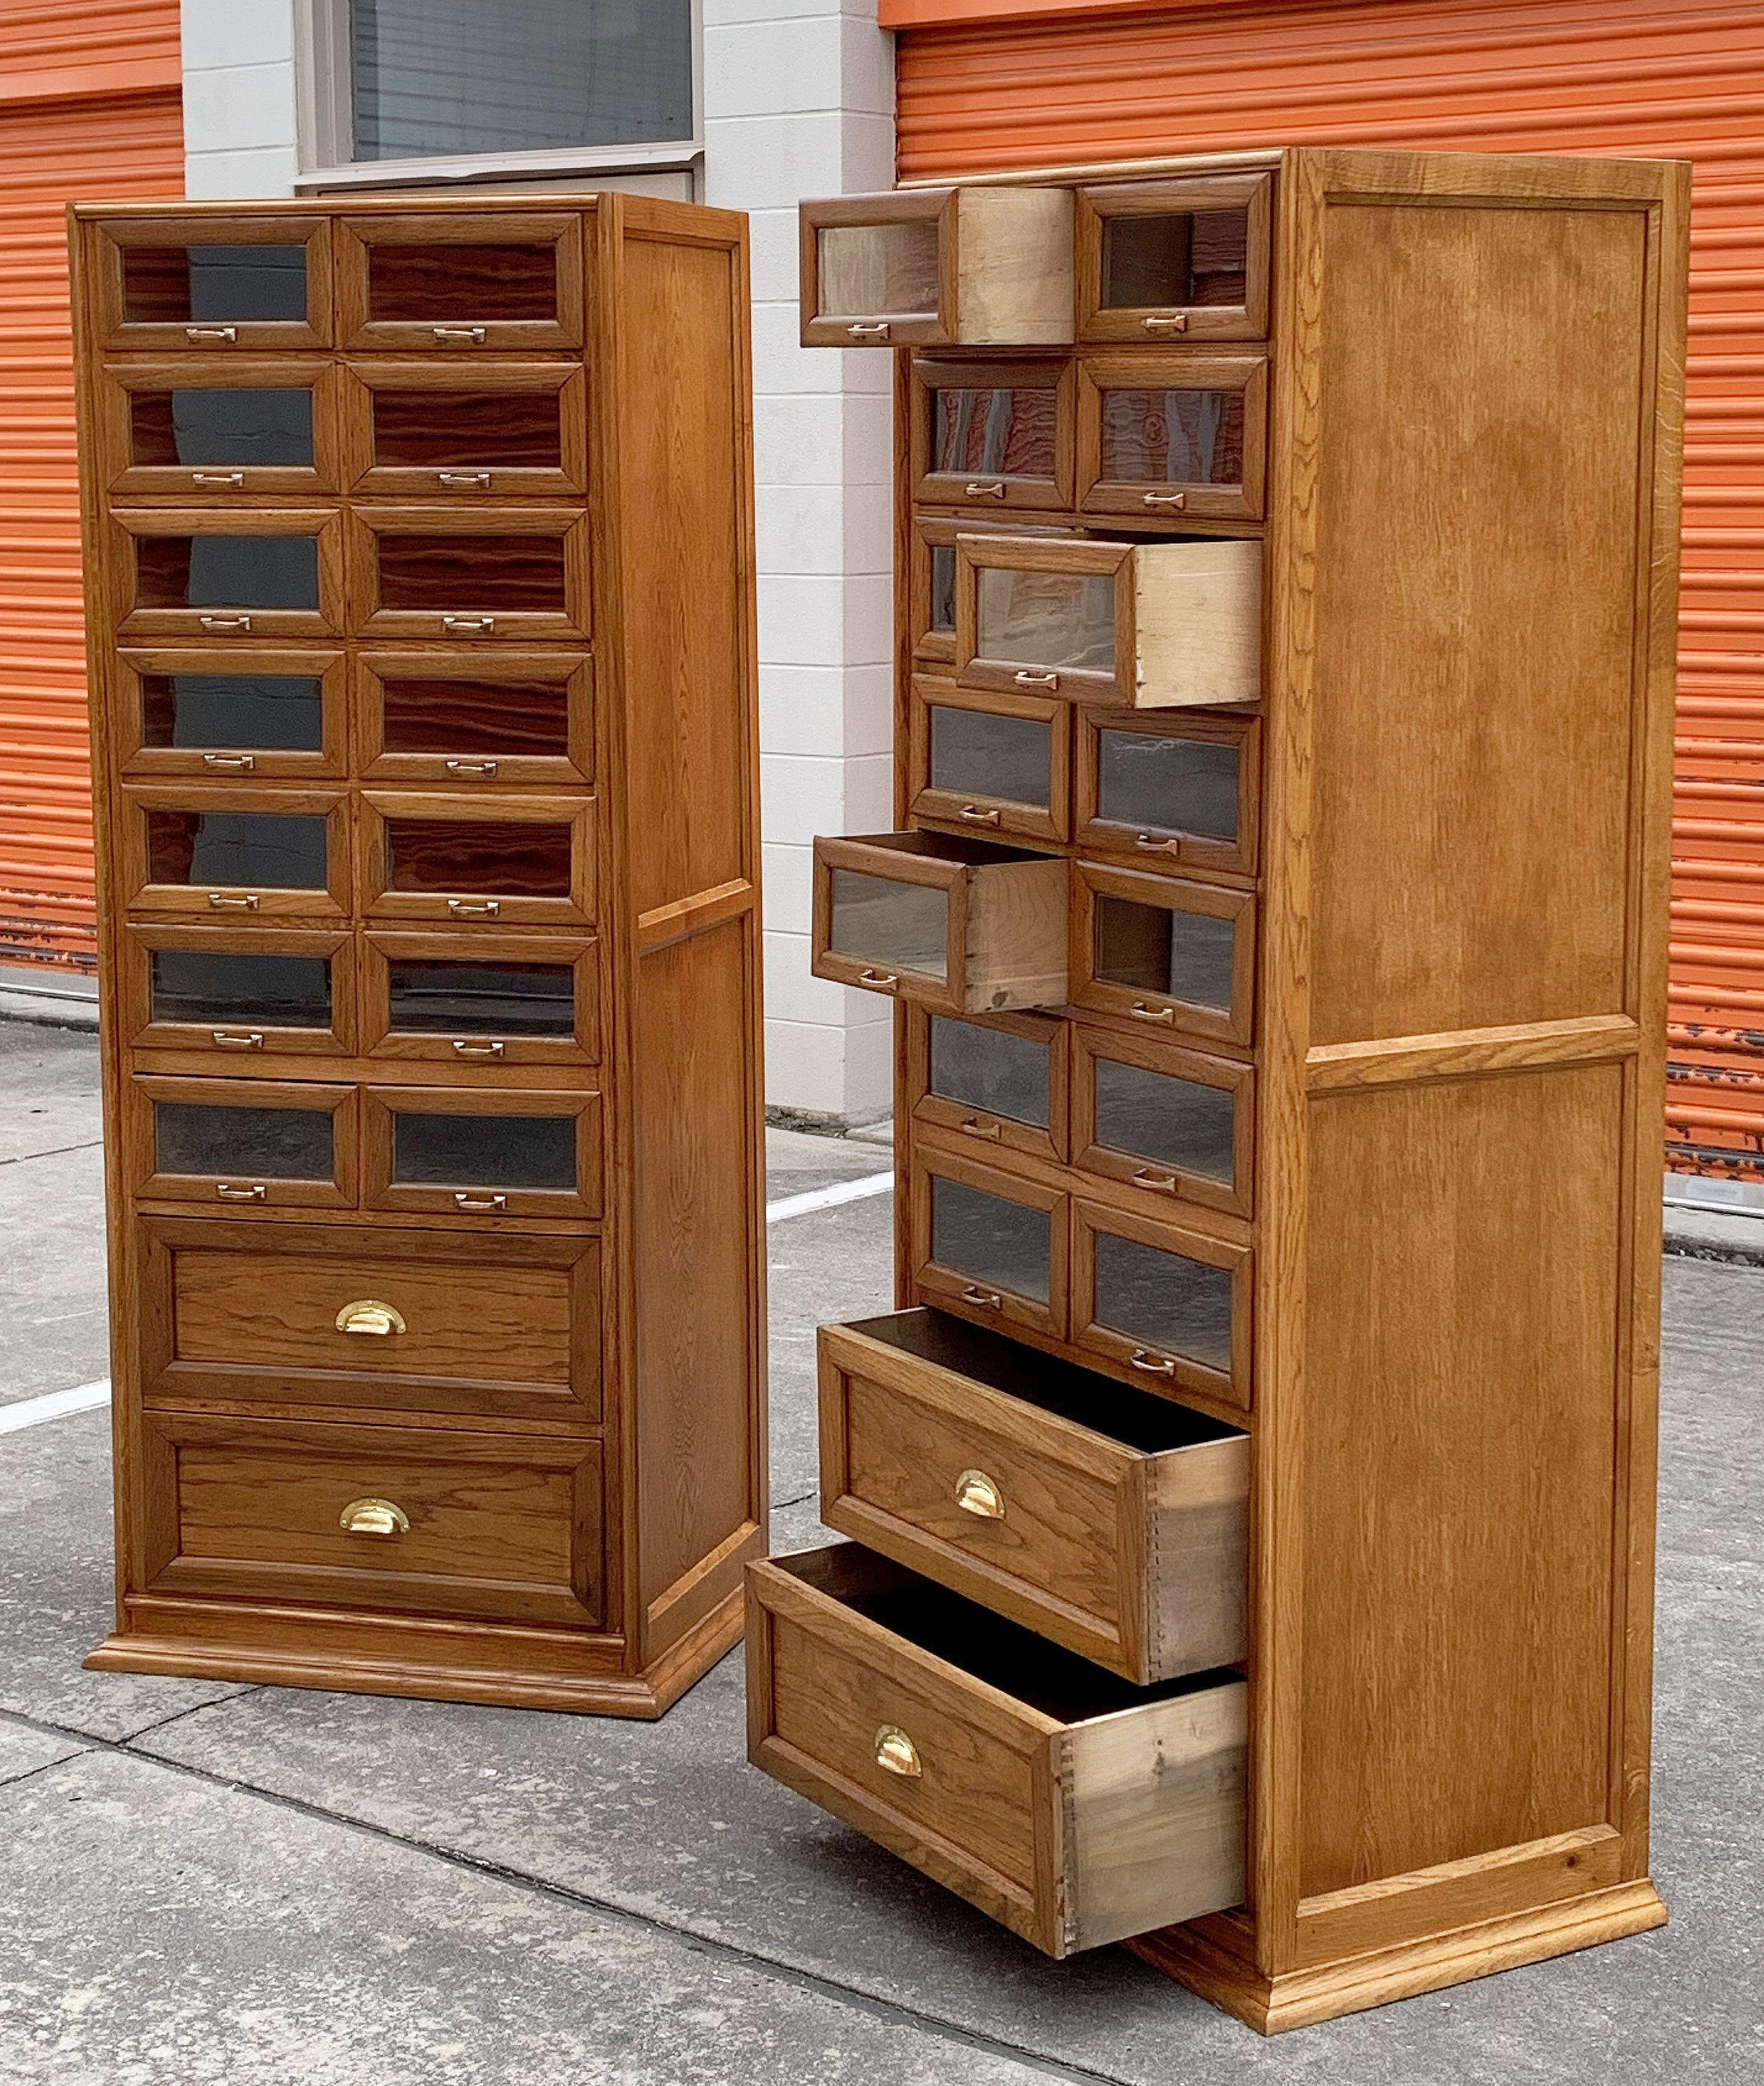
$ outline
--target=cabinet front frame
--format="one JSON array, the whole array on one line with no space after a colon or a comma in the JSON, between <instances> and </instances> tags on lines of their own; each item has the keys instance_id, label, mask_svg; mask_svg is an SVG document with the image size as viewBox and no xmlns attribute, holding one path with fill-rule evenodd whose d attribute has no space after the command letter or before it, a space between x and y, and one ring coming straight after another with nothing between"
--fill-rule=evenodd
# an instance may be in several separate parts
<instances>
[{"instance_id":1,"label":"cabinet front frame","mask_svg":"<svg viewBox=\"0 0 1764 2086\"><path fill-rule=\"evenodd\" d=\"M908 465L914 500L925 504L971 509L980 513L1017 511L1069 511L1073 504L1075 364L1069 356L1014 360L977 355L972 358L915 356L910 364ZM1054 462L1050 476L936 470L932 452L934 417L933 393L945 390L1014 390L1031 388L1052 390L1055 395Z\"/></svg>"},{"instance_id":2,"label":"cabinet front frame","mask_svg":"<svg viewBox=\"0 0 1764 2086\"><path fill-rule=\"evenodd\" d=\"M433 355L422 361L352 360L338 372L344 385L339 410L342 482L352 496L457 502L469 510L474 501L522 496L553 498L585 497L589 489L589 427L585 368L580 363L440 361ZM453 466L423 466L380 464L375 461L374 394L382 390L433 394L438 415L444 414L449 394L516 393L556 395L560 424L558 467L486 466L466 462ZM447 483L482 475L482 486Z\"/></svg>"},{"instance_id":3,"label":"cabinet front frame","mask_svg":"<svg viewBox=\"0 0 1764 2086\"><path fill-rule=\"evenodd\" d=\"M370 922L436 922L468 928L474 921L494 921L501 925L591 925L596 906L596 798L590 795L554 797L363 790L358 794L358 902L363 918ZM482 893L464 888L456 892L396 891L389 888L389 859L386 830L389 821L399 817L474 824L567 825L570 829L570 890L567 896Z\"/></svg>"},{"instance_id":4,"label":"cabinet front frame","mask_svg":"<svg viewBox=\"0 0 1764 2086\"><path fill-rule=\"evenodd\" d=\"M88 219L100 258L94 270L91 296L99 347L110 352L236 352L244 354L327 348L333 337L331 218L329 214L210 215L190 215ZM306 247L307 321L130 321L125 317L123 253L128 248L260 245Z\"/></svg>"},{"instance_id":5,"label":"cabinet front frame","mask_svg":"<svg viewBox=\"0 0 1764 2086\"><path fill-rule=\"evenodd\" d=\"M600 1062L600 947L598 936L502 935L476 928L469 932L444 934L377 930L364 933L361 941L362 1047L365 1054L377 1060L437 1063L452 1066L487 1064L589 1066ZM452 1038L443 1032L392 1032L389 990L391 963L400 959L485 964L538 962L571 967L576 1035L572 1038L529 1037Z\"/></svg>"},{"instance_id":6,"label":"cabinet front frame","mask_svg":"<svg viewBox=\"0 0 1764 2086\"><path fill-rule=\"evenodd\" d=\"M1070 1346L1082 1356L1104 1360L1127 1380L1165 1396L1192 1391L1244 1411L1251 1409L1254 1254L1251 1246L1200 1229L1197 1222L1138 1215L1076 1195L1071 1198ZM1096 1236L1100 1232L1227 1271L1231 1281L1229 1372L1147 1343L1099 1322L1095 1317Z\"/></svg>"},{"instance_id":7,"label":"cabinet front frame","mask_svg":"<svg viewBox=\"0 0 1764 2086\"><path fill-rule=\"evenodd\" d=\"M1177 711L1139 710L1129 721L1116 709L1082 706L1073 705L1073 837L1081 846L1139 860L1158 858L1184 871L1254 877L1258 864L1262 731L1259 716L1211 715L1185 708ZM1169 837L1103 818L1099 810L1101 733L1106 730L1236 747L1238 752L1238 837L1234 842L1168 830Z\"/></svg>"},{"instance_id":8,"label":"cabinet front frame","mask_svg":"<svg viewBox=\"0 0 1764 2086\"><path fill-rule=\"evenodd\" d=\"M899 190L895 192L808 201L799 206L801 344L804 347L905 347L954 345L958 329L957 189ZM818 235L822 229L895 224L930 219L937 224L938 308L935 313L823 316L821 310Z\"/></svg>"},{"instance_id":9,"label":"cabinet front frame","mask_svg":"<svg viewBox=\"0 0 1764 2086\"><path fill-rule=\"evenodd\" d=\"M219 773L240 773L261 779L345 780L349 773L349 735L345 653L340 649L208 649L186 645L177 646L134 645L116 648L109 654L109 737L119 775L133 780L191 777L212 780ZM209 748L145 745L143 677L185 675L241 675L253 674L319 679L322 744L317 751L247 747Z\"/></svg>"},{"instance_id":10,"label":"cabinet front frame","mask_svg":"<svg viewBox=\"0 0 1764 2086\"><path fill-rule=\"evenodd\" d=\"M1028 1012L938 1017L959 1020L978 1028L1015 1036L1046 1047L1048 1055L1048 1128L1044 1131L1033 1125L940 1095L931 1086L931 1009L910 1005L903 1010L903 1058L907 1113L916 1125L1056 1163L1064 1163L1070 1146L1070 1075L1069 1037L1073 1024L1056 1016Z\"/></svg>"},{"instance_id":11,"label":"cabinet front frame","mask_svg":"<svg viewBox=\"0 0 1764 2086\"><path fill-rule=\"evenodd\" d=\"M989 832L1064 844L1071 838L1071 705L1057 699L1002 692L977 692L935 676L913 675L909 683L909 730L907 751L909 815L916 820L970 832ZM967 796L934 786L931 780L931 711L937 707L1047 724L1049 735L1049 803L1047 810L1003 797Z\"/></svg>"},{"instance_id":12,"label":"cabinet front frame","mask_svg":"<svg viewBox=\"0 0 1764 2086\"><path fill-rule=\"evenodd\" d=\"M911 1285L914 1301L925 1301L984 1326L1022 1327L1056 1340L1066 1338L1070 1309L1068 1194L999 1167L919 1146L912 1150L910 1170L908 1235ZM1000 1285L987 1284L936 1261L933 1228L933 1182L937 1177L1044 1213L1049 1217L1048 1297L1046 1305Z\"/></svg>"},{"instance_id":13,"label":"cabinet front frame","mask_svg":"<svg viewBox=\"0 0 1764 2086\"><path fill-rule=\"evenodd\" d=\"M348 631L355 638L437 641L475 645L512 638L531 643L555 641L580 648L593 636L591 521L580 506L544 507L526 506L352 507L348 510ZM493 604L462 601L455 607L384 607L380 602L380 540L386 537L523 536L562 543L564 605L561 609L499 609Z\"/></svg>"},{"instance_id":14,"label":"cabinet front frame","mask_svg":"<svg viewBox=\"0 0 1764 2086\"><path fill-rule=\"evenodd\" d=\"M96 368L92 390L97 470L108 498L117 500L159 498L227 503L281 496L311 500L337 498L342 492L341 370L327 359L306 356L224 358L193 354L182 357L107 360ZM133 455L133 398L138 393L202 390L305 389L311 392L313 461L312 466L215 464L202 466L136 463Z\"/></svg>"},{"instance_id":15,"label":"cabinet front frame","mask_svg":"<svg viewBox=\"0 0 1764 2086\"><path fill-rule=\"evenodd\" d=\"M580 349L584 341L586 262L584 219L594 217L593 199L581 198L568 212L509 211L465 214L403 211L336 218L337 343L341 349L458 353L467 356L539 349ZM370 263L372 246L459 245L552 245L556 294L554 315L547 320L435 316L434 320L376 320L371 317Z\"/></svg>"},{"instance_id":16,"label":"cabinet front frame","mask_svg":"<svg viewBox=\"0 0 1764 2086\"><path fill-rule=\"evenodd\" d=\"M230 1079L135 1073L122 1080L124 1169L141 1205L199 1203L213 1208L354 1209L358 1201L359 1095L356 1087L300 1081ZM161 1101L217 1106L329 1111L332 1118L333 1174L329 1181L235 1173L173 1174L158 1170L155 1104Z\"/></svg>"},{"instance_id":17,"label":"cabinet front frame","mask_svg":"<svg viewBox=\"0 0 1764 2086\"><path fill-rule=\"evenodd\" d=\"M126 922L120 926L117 987L119 1028L125 1048L136 1052L186 1052L215 1057L218 1077L222 1058L249 1070L261 1058L293 1055L347 1058L357 1049L356 942L351 932L195 926L172 926ZM229 1024L154 1020L152 1000L152 957L160 951L325 958L330 964L331 1021L327 1029L283 1026L244 1017ZM227 1044L220 1039L235 1031L261 1039L254 1045Z\"/></svg>"},{"instance_id":18,"label":"cabinet front frame","mask_svg":"<svg viewBox=\"0 0 1764 2086\"><path fill-rule=\"evenodd\" d=\"M1057 695L1067 700L1133 705L1135 689L1135 565L1133 545L1107 541L990 536L976 530L957 537L955 675L963 687L1007 693ZM1087 668L1050 667L1044 662L991 658L980 655L978 628L979 576L984 568L1107 578L1113 585L1113 666L1106 673Z\"/></svg>"},{"instance_id":19,"label":"cabinet front frame","mask_svg":"<svg viewBox=\"0 0 1764 2086\"><path fill-rule=\"evenodd\" d=\"M1269 334L1273 173L1265 171L1078 185L1074 196L1074 232L1078 339L1082 343L1167 345L1175 340L1214 341L1262 340ZM1246 211L1245 300L1238 305L1104 306L1101 301L1105 221L1111 218L1168 215L1242 208Z\"/></svg>"},{"instance_id":20,"label":"cabinet front frame","mask_svg":"<svg viewBox=\"0 0 1764 2086\"><path fill-rule=\"evenodd\" d=\"M122 785L113 842L118 896L122 910L130 915L166 915L212 920L233 914L328 922L346 919L351 913L351 812L350 795L345 791L285 789L203 781L180 786L132 783ZM156 810L325 818L327 884L322 888L151 883L146 813Z\"/></svg>"},{"instance_id":21,"label":"cabinet front frame","mask_svg":"<svg viewBox=\"0 0 1764 2086\"><path fill-rule=\"evenodd\" d=\"M220 641L230 645L260 639L336 642L345 635L346 596L343 512L337 508L300 509L256 505L247 509L110 509L104 585L113 604L115 634L124 639L174 645ZM315 610L239 607L149 606L140 603L137 543L142 538L177 537L304 537L317 543L318 606Z\"/></svg>"},{"instance_id":22,"label":"cabinet front frame","mask_svg":"<svg viewBox=\"0 0 1764 2086\"><path fill-rule=\"evenodd\" d=\"M1209 1055L1179 1045L1158 1043L1075 1021L1071 1024L1071 1145L1073 1164L1082 1171L1141 1189L1150 1200L1200 1204L1247 1219L1252 1215L1255 1141L1255 1075L1252 1066ZM1099 1143L1096 1135L1095 1066L1101 1058L1230 1093L1233 1100L1233 1171L1231 1182Z\"/></svg>"},{"instance_id":23,"label":"cabinet front frame","mask_svg":"<svg viewBox=\"0 0 1764 2086\"><path fill-rule=\"evenodd\" d=\"M353 657L350 679L358 772L364 781L382 783L407 782L492 789L506 784L543 787L591 786L594 774L594 664L592 649L521 650L488 645L481 648L400 649L389 647L359 648ZM456 678L472 681L518 681L544 677L562 678L565 683L567 750L562 756L389 752L385 749L385 687L388 680Z\"/></svg>"},{"instance_id":24,"label":"cabinet front frame","mask_svg":"<svg viewBox=\"0 0 1764 2086\"><path fill-rule=\"evenodd\" d=\"M1246 890L1074 861L1069 967L1071 1004L1118 1020L1135 1031L1202 1037L1248 1049L1254 1036L1256 906L1253 894ZM1231 1007L1225 1011L1148 988L1136 989L1099 978L1095 974L1096 900L1108 896L1132 903L1231 921L1234 924Z\"/></svg>"},{"instance_id":25,"label":"cabinet front frame","mask_svg":"<svg viewBox=\"0 0 1764 2086\"><path fill-rule=\"evenodd\" d=\"M480 1220L507 1217L597 1220L602 1212L603 1101L599 1090L547 1091L522 1088L369 1086L362 1089L363 1207L367 1209ZM504 1186L491 1182L450 1184L401 1183L395 1181L395 1116L399 1113L574 1118L576 1185L572 1190Z\"/></svg>"},{"instance_id":26,"label":"cabinet front frame","mask_svg":"<svg viewBox=\"0 0 1764 2086\"><path fill-rule=\"evenodd\" d=\"M1085 357L1078 362L1076 422L1077 504L1084 513L1168 519L1173 513L1205 519L1260 519L1265 509L1267 392L1267 358L1195 353ZM1235 484L1173 479L1157 488L1147 483L1102 477L1102 416L1103 393L1115 390L1235 392L1243 398L1243 478Z\"/></svg>"}]
</instances>

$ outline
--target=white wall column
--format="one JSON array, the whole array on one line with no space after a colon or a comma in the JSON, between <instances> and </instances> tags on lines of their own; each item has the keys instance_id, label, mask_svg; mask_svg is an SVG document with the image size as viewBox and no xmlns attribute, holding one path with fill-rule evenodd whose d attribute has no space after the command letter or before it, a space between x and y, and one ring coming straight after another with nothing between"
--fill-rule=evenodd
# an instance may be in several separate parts
<instances>
[{"instance_id":1,"label":"white wall column","mask_svg":"<svg viewBox=\"0 0 1764 2086\"><path fill-rule=\"evenodd\" d=\"M292 195L296 168L296 86L293 0L182 0L181 12L187 194L193 198L263 198Z\"/></svg>"}]
</instances>

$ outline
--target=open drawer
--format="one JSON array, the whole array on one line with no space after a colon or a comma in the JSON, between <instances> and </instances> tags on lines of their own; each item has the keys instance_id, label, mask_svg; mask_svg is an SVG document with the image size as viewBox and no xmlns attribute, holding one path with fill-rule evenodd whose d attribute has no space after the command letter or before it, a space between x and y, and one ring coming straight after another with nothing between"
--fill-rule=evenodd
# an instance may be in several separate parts
<instances>
[{"instance_id":1,"label":"open drawer","mask_svg":"<svg viewBox=\"0 0 1764 2086\"><path fill-rule=\"evenodd\" d=\"M967 687L1146 708L1251 702L1260 696L1261 544L1256 540L1189 539L1154 544L963 534L956 539L956 666L958 679Z\"/></svg>"},{"instance_id":2,"label":"open drawer","mask_svg":"<svg viewBox=\"0 0 1764 2086\"><path fill-rule=\"evenodd\" d=\"M1129 1388L933 1311L918 1309L818 1330L822 1518L828 1525L1141 1686L1235 1661L1246 1654L1249 1440L1242 1432L1177 1404Z\"/></svg>"},{"instance_id":3,"label":"open drawer","mask_svg":"<svg viewBox=\"0 0 1764 2086\"><path fill-rule=\"evenodd\" d=\"M1067 998L1065 929L1069 874L1064 858L1039 856L952 836L907 832L844 838L818 838L814 843L814 971L818 976L956 1014L1061 1005Z\"/></svg>"},{"instance_id":4,"label":"open drawer","mask_svg":"<svg viewBox=\"0 0 1764 2086\"><path fill-rule=\"evenodd\" d=\"M748 1576L749 1760L1056 1957L1235 1905L1244 1895L1247 1684L1226 1671L1141 1690L853 1543L750 1565Z\"/></svg>"}]
</instances>

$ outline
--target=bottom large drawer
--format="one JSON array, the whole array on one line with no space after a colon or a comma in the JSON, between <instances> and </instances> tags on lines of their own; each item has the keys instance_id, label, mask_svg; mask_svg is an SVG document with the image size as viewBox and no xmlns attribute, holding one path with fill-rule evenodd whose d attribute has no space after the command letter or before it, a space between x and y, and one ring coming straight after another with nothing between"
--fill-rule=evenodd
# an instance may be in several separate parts
<instances>
[{"instance_id":1,"label":"bottom large drawer","mask_svg":"<svg viewBox=\"0 0 1764 2086\"><path fill-rule=\"evenodd\" d=\"M754 1564L748 1573L749 1758L1056 1957L1235 1905L1243 1898L1247 1686L1224 1671L1140 1690L854 1543Z\"/></svg>"},{"instance_id":2,"label":"bottom large drawer","mask_svg":"<svg viewBox=\"0 0 1764 2086\"><path fill-rule=\"evenodd\" d=\"M141 1584L151 1593L284 1602L589 1628L602 1620L601 1454L599 1441L538 1439L435 1428L336 1426L311 1420L276 1421L161 1411L143 1416L141 1528L147 1552Z\"/></svg>"}]
</instances>

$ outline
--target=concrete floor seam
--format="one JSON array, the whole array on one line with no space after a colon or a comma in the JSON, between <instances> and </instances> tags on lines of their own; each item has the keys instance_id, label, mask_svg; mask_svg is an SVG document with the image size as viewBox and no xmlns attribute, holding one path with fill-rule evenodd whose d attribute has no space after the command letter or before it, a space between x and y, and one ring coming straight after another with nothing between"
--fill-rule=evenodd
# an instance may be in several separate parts
<instances>
[{"instance_id":1,"label":"concrete floor seam","mask_svg":"<svg viewBox=\"0 0 1764 2086\"><path fill-rule=\"evenodd\" d=\"M78 1152L100 1148L103 1140L99 1139L40 1152L23 1153L0 1160L0 1166L22 1164L47 1158L65 1156Z\"/></svg>"},{"instance_id":2,"label":"concrete floor seam","mask_svg":"<svg viewBox=\"0 0 1764 2086\"><path fill-rule=\"evenodd\" d=\"M70 1761L81 1758L100 1748L90 1742L81 1743L77 1751L60 1756L14 1775L0 1777L0 1791L7 1790L54 1769L66 1765Z\"/></svg>"}]
</instances>

